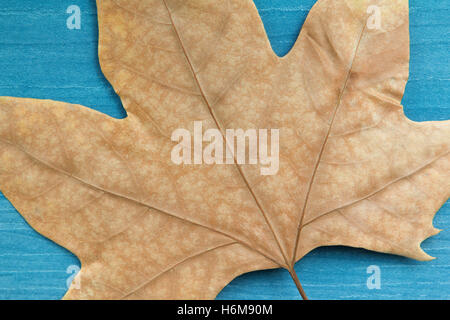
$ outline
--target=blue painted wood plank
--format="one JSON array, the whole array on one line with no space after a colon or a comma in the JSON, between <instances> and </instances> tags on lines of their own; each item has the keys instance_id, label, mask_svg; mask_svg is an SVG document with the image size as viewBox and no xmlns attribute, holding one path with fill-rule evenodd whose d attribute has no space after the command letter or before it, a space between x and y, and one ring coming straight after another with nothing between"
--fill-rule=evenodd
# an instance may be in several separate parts
<instances>
[{"instance_id":1,"label":"blue painted wood plank","mask_svg":"<svg viewBox=\"0 0 450 320\"><path fill-rule=\"evenodd\" d=\"M126 115L118 98L102 74L98 64L97 49L98 29L95 0L0 0L0 96L12 96L59 100L88 106L117 118L121 118ZM450 299L450 230L450 203L447 202L437 215L435 222L436 228L447 229L438 235L424 242L423 247L428 253L439 258L431 262L418 262L399 257L370 252L360 249L338 247L320 248L311 253L296 265L296 269L309 296L314 299ZM79 265L78 259L69 252L33 231L7 200L0 194L0 299L60 299L65 292L68 277L67 268L72 265ZM450 36L450 2L437 0L410 0L411 20L411 75L404 98L405 112L410 119L417 121L450 119ZM304 21L315 0L255 0L275 52L281 56L287 53L292 46ZM224 289L218 299L299 299L298 293L287 272L279 269L252 273L237 278ZM79 5L82 12L82 30L70 30L66 28L66 8L73 4ZM366 284L368 276L367 267L371 265L377 265L381 271L381 290L369 290Z\"/></svg>"}]
</instances>

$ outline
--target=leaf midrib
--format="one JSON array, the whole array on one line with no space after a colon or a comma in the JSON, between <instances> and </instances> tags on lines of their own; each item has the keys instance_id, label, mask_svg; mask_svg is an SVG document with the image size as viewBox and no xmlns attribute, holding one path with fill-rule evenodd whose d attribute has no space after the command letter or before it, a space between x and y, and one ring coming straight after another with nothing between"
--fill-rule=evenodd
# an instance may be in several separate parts
<instances>
[{"instance_id":1,"label":"leaf midrib","mask_svg":"<svg viewBox=\"0 0 450 320\"><path fill-rule=\"evenodd\" d=\"M167 11L173 28L181 47L190 69L195 82L197 85L202 97L215 124L220 131L223 138L225 142L226 140L224 136L223 129L218 120L215 114L200 82L195 71L193 64L191 60L181 37L175 24L170 10L165 0L162 1ZM263 216L267 225L271 231L272 234L283 257L285 263L288 268L292 267L289 262L284 249L281 244L281 242L270 221L260 201L252 189L240 166L238 165L235 156L234 158L234 164L238 170L240 175L256 204L259 210ZM281 262L276 263L281 266ZM227 146L229 148L228 143Z\"/></svg>"},{"instance_id":2,"label":"leaf midrib","mask_svg":"<svg viewBox=\"0 0 450 320\"><path fill-rule=\"evenodd\" d=\"M303 222L309 201L312 188L314 184L316 175L320 165L322 157L333 127L337 114L342 102L343 97L345 93L352 74L354 62L357 56L358 52L364 33L366 29L366 23L364 19L364 23L350 63L343 86L341 90L329 125L328 130L323 142L314 167L312 175L310 180L305 198L304 204L300 213L299 221L297 229L297 233L295 238L295 242L294 249L292 255L292 259L291 263L295 264L296 260L300 237L302 229Z\"/></svg>"}]
</instances>

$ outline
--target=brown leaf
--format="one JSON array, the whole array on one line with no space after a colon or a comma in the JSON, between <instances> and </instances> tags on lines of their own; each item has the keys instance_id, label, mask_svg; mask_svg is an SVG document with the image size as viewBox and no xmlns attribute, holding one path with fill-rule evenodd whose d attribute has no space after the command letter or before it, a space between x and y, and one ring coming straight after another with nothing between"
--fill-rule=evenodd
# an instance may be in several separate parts
<instances>
[{"instance_id":1,"label":"brown leaf","mask_svg":"<svg viewBox=\"0 0 450 320\"><path fill-rule=\"evenodd\" d=\"M69 299L168 298L198 299L212 298L236 276L249 271L281 267L288 269L301 290L300 284L293 270L294 263L318 246L346 245L423 260L431 258L419 248L422 241L438 231L431 225L434 214L450 195L450 125L449 121L416 123L404 117L401 101L408 75L409 60L408 1L374 0L319 0L310 12L295 46L285 58L279 58L273 53L254 4L249 0L210 1L206 0L97 0L100 27L99 50L102 69L121 98L129 117L117 120L83 107L54 101L11 98L0 98L0 189L36 230L75 253L82 261L81 288L72 287L64 297ZM203 121L203 129L280 129L280 161L278 174L264 176L260 174L261 165L177 165L171 161L171 133L178 128L193 130L193 121ZM376 5L381 11L381 28L368 28L368 5Z\"/></svg>"}]
</instances>

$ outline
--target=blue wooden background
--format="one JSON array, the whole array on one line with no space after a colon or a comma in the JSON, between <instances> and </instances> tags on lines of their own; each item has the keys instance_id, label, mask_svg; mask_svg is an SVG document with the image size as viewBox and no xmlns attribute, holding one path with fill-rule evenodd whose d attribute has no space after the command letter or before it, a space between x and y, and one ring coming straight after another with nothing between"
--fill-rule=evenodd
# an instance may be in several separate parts
<instances>
[{"instance_id":1,"label":"blue wooden background","mask_svg":"<svg viewBox=\"0 0 450 320\"><path fill-rule=\"evenodd\" d=\"M102 74L98 64L97 49L97 21L95 0L0 0L0 96L13 96L52 99L85 105L119 118L125 115L119 100ZM437 236L424 242L423 247L428 253L439 258L431 262L417 262L404 258L369 252L359 249L336 247L316 249L295 266L308 295L314 299L450 299L450 205L448 201L435 218L435 226L445 230ZM0 193L0 299L60 299L67 289L66 283L71 274L66 272L69 266L79 266L79 260L69 252L33 231L4 197ZM450 35L450 1L434 0L410 0L411 15L411 75L404 100L405 110L408 117L417 121L450 119L450 66L449 61ZM304 21L315 0L255 0L275 52L280 55L286 54L293 44ZM241 276L228 285L219 295L218 299L298 299L299 295L288 273L282 270L273 270L253 273ZM74 4L81 8L82 16L81 30L70 30L66 27L67 7ZM371 265L377 265L381 271L381 290L369 290L366 284L368 276L367 267Z\"/></svg>"}]
</instances>

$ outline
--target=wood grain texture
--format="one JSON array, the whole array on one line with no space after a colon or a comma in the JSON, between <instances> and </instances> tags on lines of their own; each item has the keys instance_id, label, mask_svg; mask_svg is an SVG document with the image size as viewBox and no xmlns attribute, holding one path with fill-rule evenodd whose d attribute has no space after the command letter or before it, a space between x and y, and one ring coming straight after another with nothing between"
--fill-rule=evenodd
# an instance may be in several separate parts
<instances>
[{"instance_id":1,"label":"wood grain texture","mask_svg":"<svg viewBox=\"0 0 450 320\"><path fill-rule=\"evenodd\" d=\"M123 110L99 71L96 55L96 17L94 1L78 1L83 13L82 31L66 30L65 25L65 9L72 3L63 1L49 1L44 4L36 4L31 1L14 2L9 0L1 9L0 32L3 41L0 47L1 66L0 85L0 95L48 98L95 106L101 111L117 117L123 116ZM368 253L361 250L337 248L326 248L315 251L297 265L297 271L312 298L449 298L450 288L447 278L449 259L449 236L444 232L424 244L425 251L440 259L430 263L420 263L401 258ZM6 201L2 201L0 219L0 298L59 298L65 292L66 267L74 262L73 256L36 234L23 222ZM407 115L414 120L444 120L449 118L448 97L448 43L443 42L450 26L446 22L449 6L436 1L421 3L411 2L411 19L412 45L411 78L404 101ZM295 39L300 25L314 1L256 1L261 13L274 49L280 54L285 53ZM257 272L240 278L226 288L218 298L298 298L297 293L287 273L282 271ZM366 286L366 268L370 265L378 265L382 272L382 290L369 291ZM435 225L440 229L450 224L445 214L447 206L438 215Z\"/></svg>"}]
</instances>

